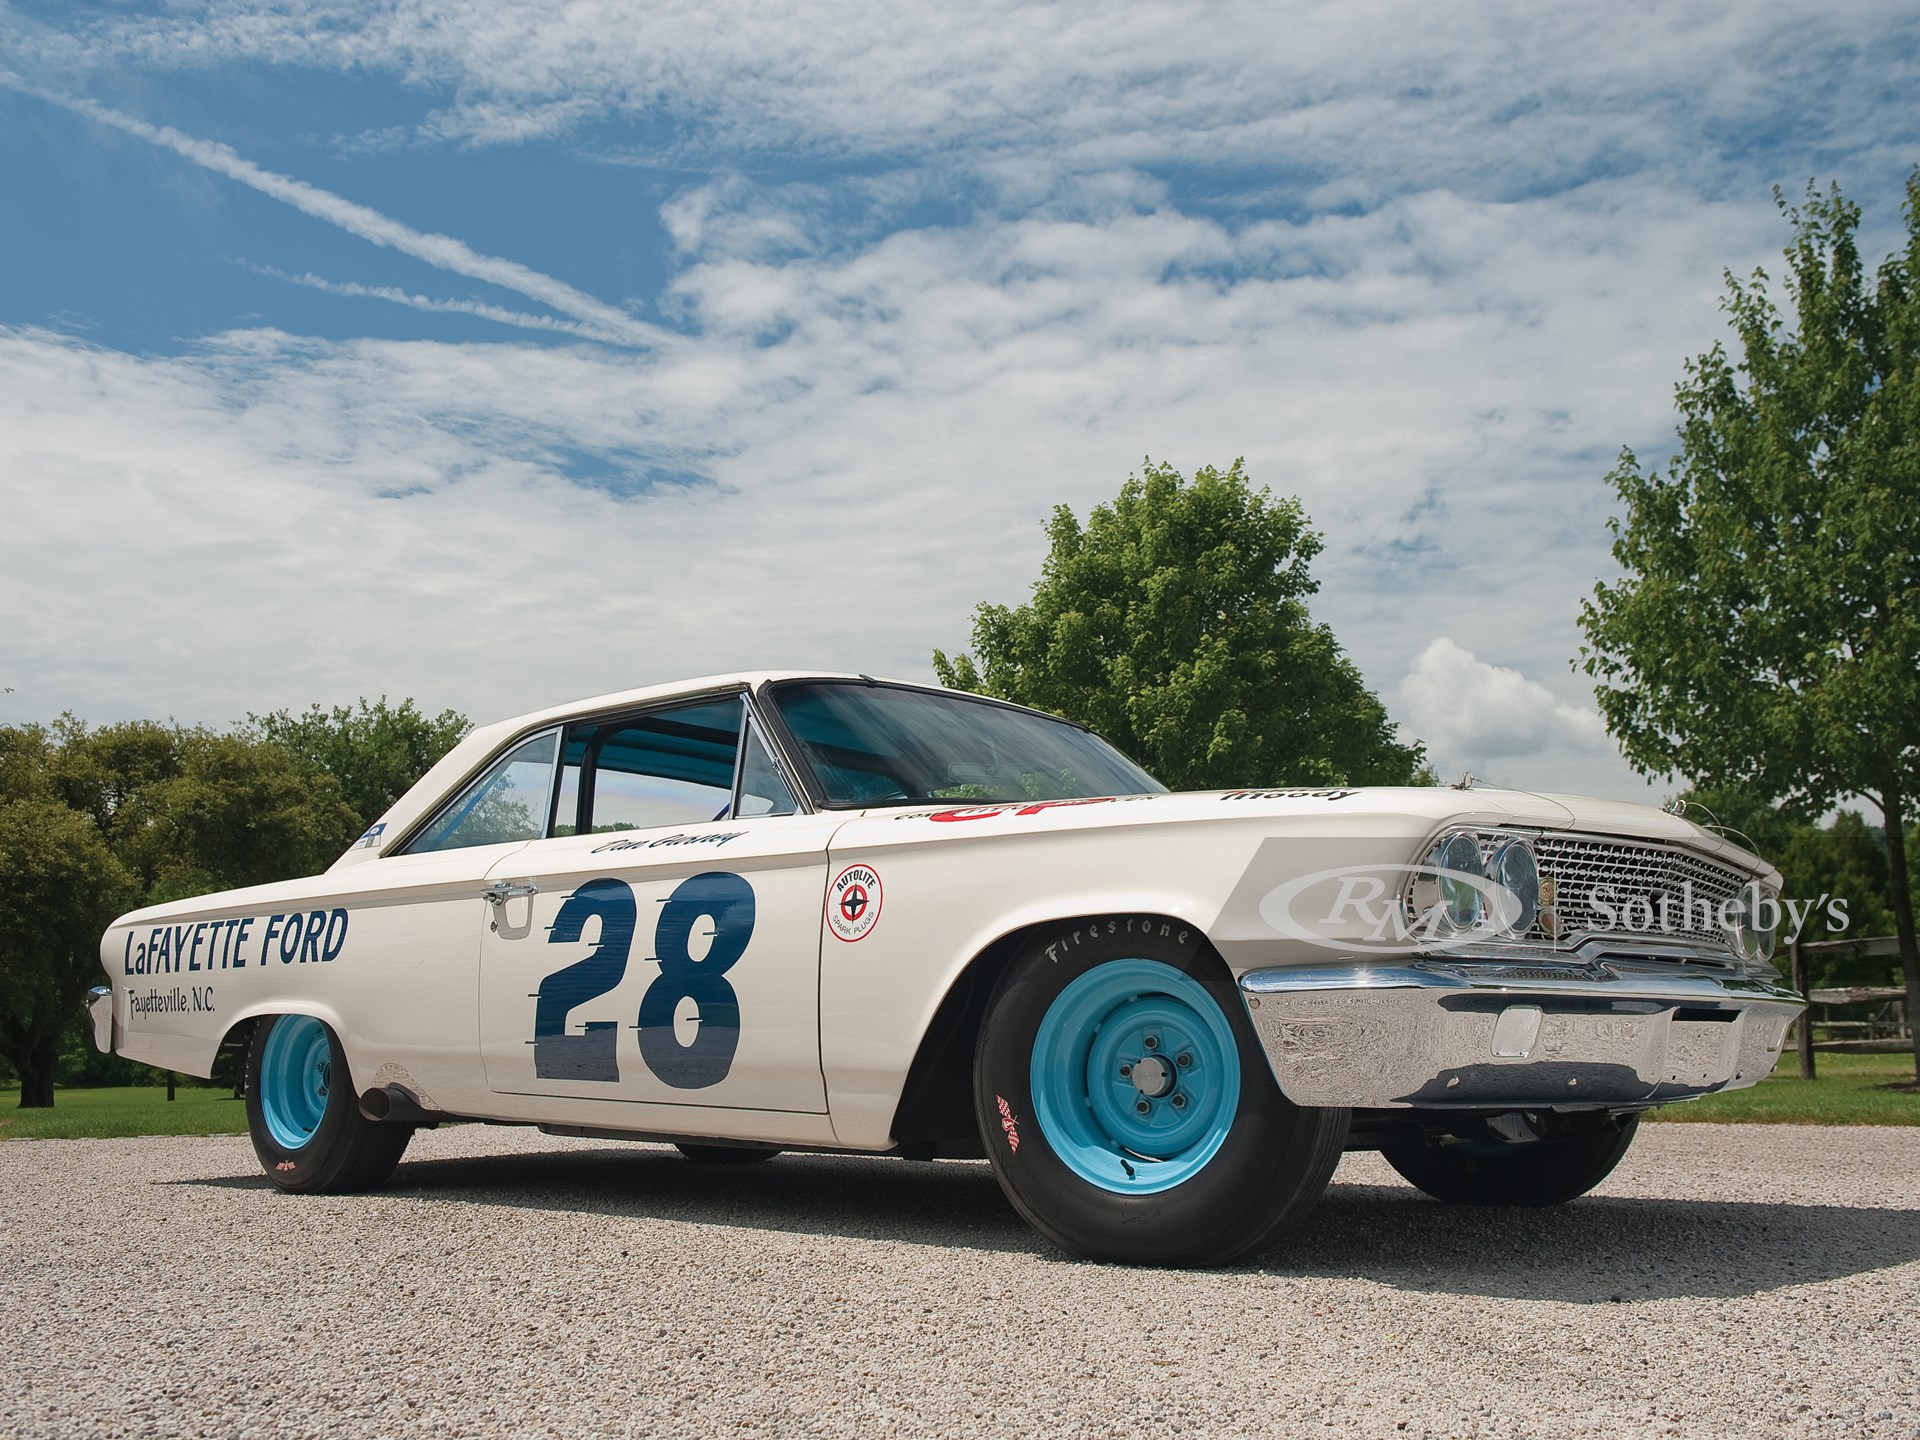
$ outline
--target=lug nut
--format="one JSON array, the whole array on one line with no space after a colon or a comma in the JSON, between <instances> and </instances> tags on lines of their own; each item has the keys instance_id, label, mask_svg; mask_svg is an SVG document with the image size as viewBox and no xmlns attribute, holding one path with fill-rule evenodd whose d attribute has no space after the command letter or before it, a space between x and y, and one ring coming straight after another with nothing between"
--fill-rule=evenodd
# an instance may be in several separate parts
<instances>
[{"instance_id":1,"label":"lug nut","mask_svg":"<svg viewBox=\"0 0 1920 1440\"><path fill-rule=\"evenodd\" d=\"M1159 1038L1154 1035L1147 1035L1143 1042L1146 1049L1150 1051L1157 1050L1159 1046Z\"/></svg>"},{"instance_id":2,"label":"lug nut","mask_svg":"<svg viewBox=\"0 0 1920 1440\"><path fill-rule=\"evenodd\" d=\"M1182 1094L1176 1093L1171 1098L1171 1103L1174 1108L1183 1110L1187 1104L1187 1098Z\"/></svg>"},{"instance_id":3,"label":"lug nut","mask_svg":"<svg viewBox=\"0 0 1920 1440\"><path fill-rule=\"evenodd\" d=\"M1119 1068L1119 1073L1122 1078L1127 1078L1131 1076L1133 1067L1130 1063L1122 1063Z\"/></svg>"},{"instance_id":4,"label":"lug nut","mask_svg":"<svg viewBox=\"0 0 1920 1440\"><path fill-rule=\"evenodd\" d=\"M1150 1102L1145 1099L1141 1099L1136 1103L1135 1108L1137 1113L1143 1116L1150 1114L1152 1108Z\"/></svg>"},{"instance_id":5,"label":"lug nut","mask_svg":"<svg viewBox=\"0 0 1920 1440\"><path fill-rule=\"evenodd\" d=\"M1192 1063L1192 1058L1190 1054L1182 1053L1176 1057L1176 1064L1182 1067L1189 1067Z\"/></svg>"}]
</instances>

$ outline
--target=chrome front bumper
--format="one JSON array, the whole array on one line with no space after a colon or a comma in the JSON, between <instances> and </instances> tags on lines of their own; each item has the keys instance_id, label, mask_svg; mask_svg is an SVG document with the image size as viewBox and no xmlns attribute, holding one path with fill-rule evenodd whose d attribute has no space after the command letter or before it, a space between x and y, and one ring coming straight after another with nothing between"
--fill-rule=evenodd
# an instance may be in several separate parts
<instances>
[{"instance_id":1,"label":"chrome front bumper","mask_svg":"<svg viewBox=\"0 0 1920 1440\"><path fill-rule=\"evenodd\" d=\"M1259 970L1241 975L1240 988L1280 1089L1294 1103L1311 1106L1454 1108L1649 1105L1750 1085L1771 1072L1788 1026L1803 1007L1798 995L1742 974L1613 959L1586 964L1536 964L1454 958Z\"/></svg>"}]
</instances>

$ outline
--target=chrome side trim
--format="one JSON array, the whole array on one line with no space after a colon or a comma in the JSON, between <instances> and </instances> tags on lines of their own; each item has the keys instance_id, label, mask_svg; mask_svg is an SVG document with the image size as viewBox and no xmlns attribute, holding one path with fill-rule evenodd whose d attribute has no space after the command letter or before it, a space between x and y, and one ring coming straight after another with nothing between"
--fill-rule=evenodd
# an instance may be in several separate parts
<instances>
[{"instance_id":1,"label":"chrome side trim","mask_svg":"<svg viewBox=\"0 0 1920 1440\"><path fill-rule=\"evenodd\" d=\"M798 813L811 815L820 812L822 806L812 791L812 776L801 767L781 720L768 697L763 694L767 688L764 682L757 693L753 688L745 691L745 701L750 722L758 732L772 759L795 798Z\"/></svg>"},{"instance_id":2,"label":"chrome side trim","mask_svg":"<svg viewBox=\"0 0 1920 1440\"><path fill-rule=\"evenodd\" d=\"M786 750L784 737L774 732L765 715L761 700L751 689L743 694L747 716L747 729L757 734L774 765L796 802L796 814L817 814L820 808L814 801L806 785L800 782L798 765ZM747 731L743 729L739 760L744 763ZM735 792L737 800L739 783L737 766Z\"/></svg>"},{"instance_id":3,"label":"chrome side trim","mask_svg":"<svg viewBox=\"0 0 1920 1440\"><path fill-rule=\"evenodd\" d=\"M1447 1108L1543 1108L1651 1105L1751 1085L1772 1071L1787 1026L1803 1007L1798 995L1748 975L1614 959L1569 963L1447 958L1388 964L1349 963L1248 972L1238 983L1281 1092L1297 1104L1316 1106Z\"/></svg>"}]
</instances>

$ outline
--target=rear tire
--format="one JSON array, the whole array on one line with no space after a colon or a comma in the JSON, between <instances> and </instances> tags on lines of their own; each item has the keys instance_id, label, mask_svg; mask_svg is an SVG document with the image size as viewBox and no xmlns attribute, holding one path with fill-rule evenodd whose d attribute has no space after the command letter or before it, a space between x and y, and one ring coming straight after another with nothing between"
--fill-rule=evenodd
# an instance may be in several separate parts
<instances>
[{"instance_id":1,"label":"rear tire","mask_svg":"<svg viewBox=\"0 0 1920 1440\"><path fill-rule=\"evenodd\" d=\"M1455 1141L1423 1142L1385 1147L1381 1153L1391 1167L1423 1192L1443 1202L1481 1206L1545 1207L1560 1204L1587 1193L1611 1173L1623 1157L1637 1132L1638 1114L1610 1118L1591 1132L1518 1144Z\"/></svg>"},{"instance_id":2,"label":"rear tire","mask_svg":"<svg viewBox=\"0 0 1920 1440\"><path fill-rule=\"evenodd\" d=\"M254 1027L246 1060L246 1103L251 1139L266 1175L281 1190L299 1193L343 1193L373 1188L389 1178L413 1136L414 1126L367 1120L362 1116L342 1046L331 1028L309 1015L264 1016Z\"/></svg>"},{"instance_id":3,"label":"rear tire","mask_svg":"<svg viewBox=\"0 0 1920 1440\"><path fill-rule=\"evenodd\" d=\"M1098 1260L1172 1267L1232 1264L1274 1244L1316 1204L1340 1158L1350 1123L1349 1110L1297 1108L1281 1096L1231 976L1197 931L1153 917L1114 917L1043 935L1009 965L988 1004L974 1063L976 1115L996 1177L1013 1205L1042 1235L1073 1255Z\"/></svg>"},{"instance_id":4,"label":"rear tire","mask_svg":"<svg viewBox=\"0 0 1920 1440\"><path fill-rule=\"evenodd\" d=\"M733 1146L704 1144L689 1142L676 1142L676 1147L687 1160L706 1165L737 1166L768 1161L782 1152L772 1147Z\"/></svg>"}]
</instances>

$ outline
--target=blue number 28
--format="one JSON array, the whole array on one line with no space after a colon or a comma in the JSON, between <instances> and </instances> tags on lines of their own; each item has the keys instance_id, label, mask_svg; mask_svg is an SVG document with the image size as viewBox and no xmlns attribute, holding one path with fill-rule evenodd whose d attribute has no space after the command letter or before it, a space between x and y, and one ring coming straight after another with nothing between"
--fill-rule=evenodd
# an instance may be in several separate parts
<instances>
[{"instance_id":1,"label":"blue number 28","mask_svg":"<svg viewBox=\"0 0 1920 1440\"><path fill-rule=\"evenodd\" d=\"M665 901L654 931L660 973L642 996L636 1026L642 1058L657 1079L678 1089L700 1089L717 1084L728 1075L739 1043L739 998L725 974L745 953L754 929L756 909L753 889L739 874L708 871L684 880ZM563 903L548 934L550 943L579 943L590 917L600 920L599 941L586 957L544 977L537 993L533 1046L536 1078L618 1082L615 1022L587 1021L583 1033L567 1034L566 1017L578 1006L618 987L626 972L638 917L632 887L617 879L596 879L579 886ZM693 999L699 1020L692 1044L682 1045L675 1034L674 1015L683 1000ZM689 950L694 926L702 916L711 917L714 932L705 958L695 961Z\"/></svg>"}]
</instances>

